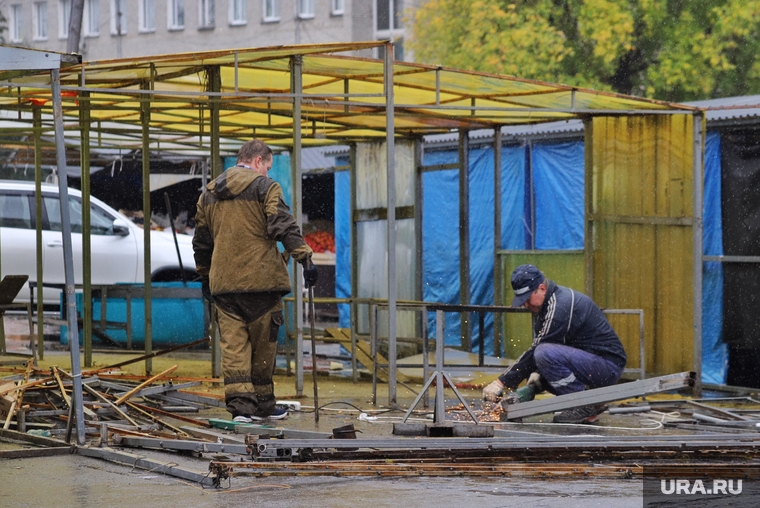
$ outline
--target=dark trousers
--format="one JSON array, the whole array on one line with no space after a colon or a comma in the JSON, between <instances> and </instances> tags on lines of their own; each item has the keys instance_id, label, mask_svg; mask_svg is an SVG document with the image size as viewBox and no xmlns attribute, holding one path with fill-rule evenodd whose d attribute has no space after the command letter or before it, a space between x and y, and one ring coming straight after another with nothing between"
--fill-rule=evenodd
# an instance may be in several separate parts
<instances>
[{"instance_id":1,"label":"dark trousers","mask_svg":"<svg viewBox=\"0 0 760 508\"><path fill-rule=\"evenodd\" d=\"M612 362L597 355L564 345L548 343L538 345L534 352L534 358L540 374L547 383L543 383L546 390L556 395L560 395L583 391L587 388L596 388L612 385L620 379L623 369Z\"/></svg>"}]
</instances>

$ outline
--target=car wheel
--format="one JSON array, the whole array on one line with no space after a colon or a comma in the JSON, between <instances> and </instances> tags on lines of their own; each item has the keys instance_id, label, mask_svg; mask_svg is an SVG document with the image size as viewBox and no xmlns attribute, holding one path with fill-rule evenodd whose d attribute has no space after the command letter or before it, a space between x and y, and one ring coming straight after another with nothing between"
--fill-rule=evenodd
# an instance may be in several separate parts
<instances>
[{"instance_id":1,"label":"car wheel","mask_svg":"<svg viewBox=\"0 0 760 508\"><path fill-rule=\"evenodd\" d=\"M180 269L178 268L168 268L162 269L152 275L151 280L153 282L178 282L183 280ZM196 271L191 269L186 269L185 274L186 280L189 282L199 281L200 277Z\"/></svg>"}]
</instances>

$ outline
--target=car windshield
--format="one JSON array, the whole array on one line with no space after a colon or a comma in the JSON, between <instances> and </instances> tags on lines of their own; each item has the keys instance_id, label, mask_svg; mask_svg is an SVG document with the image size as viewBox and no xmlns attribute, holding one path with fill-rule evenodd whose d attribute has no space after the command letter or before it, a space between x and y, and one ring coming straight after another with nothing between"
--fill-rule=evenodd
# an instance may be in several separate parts
<instances>
[{"instance_id":1,"label":"car windshield","mask_svg":"<svg viewBox=\"0 0 760 508\"><path fill-rule=\"evenodd\" d=\"M91 212L91 234L100 235L114 235L113 224L115 218L105 212L92 204L90 208ZM61 231L60 205L57 197L49 196L45 196L44 201L47 212L49 225L49 229L55 231ZM69 197L69 203L71 230L74 233L82 233L82 202L77 198L73 197Z\"/></svg>"}]
</instances>

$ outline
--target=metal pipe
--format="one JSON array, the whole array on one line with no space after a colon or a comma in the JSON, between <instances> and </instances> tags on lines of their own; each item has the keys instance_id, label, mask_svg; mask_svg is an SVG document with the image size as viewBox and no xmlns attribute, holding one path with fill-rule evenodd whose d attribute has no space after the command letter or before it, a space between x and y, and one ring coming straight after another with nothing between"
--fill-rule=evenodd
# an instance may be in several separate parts
<instances>
[{"instance_id":1,"label":"metal pipe","mask_svg":"<svg viewBox=\"0 0 760 508\"><path fill-rule=\"evenodd\" d=\"M350 277L351 291L350 296L352 300L358 296L358 263L357 224L353 215L357 209L357 174L356 170L357 152L357 147L355 143L351 143L349 149L350 194ZM353 300L350 304L350 318L352 366L352 375L355 383L358 383L358 368L356 358L357 341L356 337L358 333L358 305ZM376 404L376 392L373 390L373 404Z\"/></svg>"},{"instance_id":2,"label":"metal pipe","mask_svg":"<svg viewBox=\"0 0 760 508\"><path fill-rule=\"evenodd\" d=\"M501 127L497 126L494 130L494 139L493 143L494 157L494 273L494 305L503 305L503 298L502 289L503 279L501 262L501 258L498 253L502 249L501 226L501 218L502 212L501 201L502 197L501 180L502 153L502 138ZM500 313L494 314L493 329L494 338L493 347L495 357L502 357L502 318Z\"/></svg>"},{"instance_id":3,"label":"metal pipe","mask_svg":"<svg viewBox=\"0 0 760 508\"><path fill-rule=\"evenodd\" d=\"M460 130L458 150L459 160L459 263L460 305L470 305L470 291L469 220L469 133L465 130ZM472 328L469 314L465 310L460 314L461 346L464 351L472 352L471 334Z\"/></svg>"},{"instance_id":4,"label":"metal pipe","mask_svg":"<svg viewBox=\"0 0 760 508\"><path fill-rule=\"evenodd\" d=\"M143 212L143 268L144 290L144 311L145 355L150 355L152 351L152 319L151 278L152 273L151 266L151 239L150 235L151 213L150 184L150 122L151 112L149 103L145 102L141 106L142 162L142 184ZM145 374L150 375L152 368L152 359L148 356L145 361ZM143 82L141 87L150 87L151 82Z\"/></svg>"},{"instance_id":5,"label":"metal pipe","mask_svg":"<svg viewBox=\"0 0 760 508\"><path fill-rule=\"evenodd\" d=\"M293 211L299 231L302 231L302 192L301 169L301 112L302 90L302 55L291 56L290 63L291 92L293 96L292 118L293 122L293 144L291 162L292 194ZM304 383L303 360L303 317L302 268L299 263L294 263L293 267L295 307L296 353L296 392L298 396L302 396Z\"/></svg>"},{"instance_id":6,"label":"metal pipe","mask_svg":"<svg viewBox=\"0 0 760 508\"><path fill-rule=\"evenodd\" d=\"M92 325L92 258L90 190L90 130L91 126L90 103L86 99L90 92L80 92L81 98L85 99L80 101L80 134L81 140L80 149L82 211L82 227L83 313L84 363L85 367L91 367L93 363L92 338L93 334ZM84 71L81 76L82 83L84 80ZM104 326L101 331L106 331Z\"/></svg>"},{"instance_id":7,"label":"metal pipe","mask_svg":"<svg viewBox=\"0 0 760 508\"><path fill-rule=\"evenodd\" d=\"M60 89L60 69L51 69L51 74L56 146L56 156L58 171L58 181L64 263L66 312L67 320L69 346L71 358L73 394L74 399L72 412L76 422L77 443L82 446L85 442L85 430L82 392L82 383L80 362L78 326L75 293L75 284L69 201L68 196L68 190L66 156L64 141L64 135L63 116Z\"/></svg>"},{"instance_id":8,"label":"metal pipe","mask_svg":"<svg viewBox=\"0 0 760 508\"><path fill-rule=\"evenodd\" d=\"M396 225L395 214L396 200L395 177L395 139L393 54L394 45L392 41L388 41L385 45L384 66L384 87L386 95L386 147L387 169L387 245L388 267L388 311L389 371L388 375L389 395L389 405L392 409L397 407L396 381L396 326L397 322L396 305L397 296L396 251Z\"/></svg>"},{"instance_id":9,"label":"metal pipe","mask_svg":"<svg viewBox=\"0 0 760 508\"><path fill-rule=\"evenodd\" d=\"M44 359L44 330L43 313L44 309L43 284L43 265L42 214L42 193L41 189L42 179L42 169L41 165L42 155L41 148L42 114L40 106L33 106L33 112L35 163L35 211L36 253L36 273L37 307L36 311L37 319L37 345L38 357L40 360ZM33 297L34 289L31 289Z\"/></svg>"},{"instance_id":10,"label":"metal pipe","mask_svg":"<svg viewBox=\"0 0 760 508\"><path fill-rule=\"evenodd\" d=\"M445 316L443 311L439 310L436 313L436 390L434 416L434 422L440 425L445 422L445 402L444 397L443 366L444 362L443 358L444 354L445 338L444 334L445 324Z\"/></svg>"},{"instance_id":11,"label":"metal pipe","mask_svg":"<svg viewBox=\"0 0 760 508\"><path fill-rule=\"evenodd\" d=\"M704 148L703 113L699 112L693 116L693 206L694 213L693 250L693 274L694 280L693 297L693 369L696 374L693 392L695 397L701 397L702 391L702 313L703 272L702 256L703 252L703 220L704 166Z\"/></svg>"}]
</instances>

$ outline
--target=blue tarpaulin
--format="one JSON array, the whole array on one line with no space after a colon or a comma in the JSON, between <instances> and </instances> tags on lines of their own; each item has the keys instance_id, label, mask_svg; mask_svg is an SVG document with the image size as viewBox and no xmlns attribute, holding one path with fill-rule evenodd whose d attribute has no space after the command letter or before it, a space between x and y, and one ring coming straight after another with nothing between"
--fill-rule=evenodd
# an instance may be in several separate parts
<instances>
[{"instance_id":1,"label":"blue tarpaulin","mask_svg":"<svg viewBox=\"0 0 760 508\"><path fill-rule=\"evenodd\" d=\"M721 262L703 262L702 321L702 381L706 383L725 384L727 371L728 353L726 344L722 342L721 335L723 319L723 270ZM719 132L709 132L706 139L705 154L704 212L703 221L703 254L712 256L723 255L721 200L721 149Z\"/></svg>"},{"instance_id":2,"label":"blue tarpaulin","mask_svg":"<svg viewBox=\"0 0 760 508\"><path fill-rule=\"evenodd\" d=\"M536 143L532 148L533 181L535 198L536 234L536 249L545 250L584 249L584 143L580 141L560 143Z\"/></svg>"},{"instance_id":3,"label":"blue tarpaulin","mask_svg":"<svg viewBox=\"0 0 760 508\"><path fill-rule=\"evenodd\" d=\"M502 153L502 249L517 250L530 249L531 207L535 208L536 250L584 249L584 145L582 141L557 143L545 142L519 146L504 147ZM426 172L423 176L423 296L424 301L459 304L459 188L458 169ZM488 147L470 150L470 253L471 303L484 305L493 304L493 149ZM727 350L720 337L722 325L722 267L718 262L703 263L703 382L724 383L727 367ZM704 229L704 255L722 255L722 236L720 198L720 134L710 132L707 137L705 165ZM336 281L336 297L350 297L350 174L340 171L335 178L335 223L337 252ZM458 163L457 150L425 152L424 166ZM447 314L446 345L457 346L461 344L459 314ZM492 352L492 316L486 320L485 353ZM340 311L340 326L349 327L349 312L347 306ZM473 329L474 350L477 351L478 324L475 318ZM431 312L429 319L430 336L434 336L434 316Z\"/></svg>"}]
</instances>

